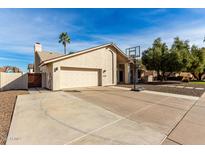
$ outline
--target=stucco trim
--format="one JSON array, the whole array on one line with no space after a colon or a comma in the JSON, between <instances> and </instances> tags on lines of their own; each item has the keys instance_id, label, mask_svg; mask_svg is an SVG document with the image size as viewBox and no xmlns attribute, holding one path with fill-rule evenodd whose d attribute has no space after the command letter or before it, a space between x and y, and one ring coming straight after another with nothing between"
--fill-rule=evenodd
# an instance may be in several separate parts
<instances>
[{"instance_id":1,"label":"stucco trim","mask_svg":"<svg viewBox=\"0 0 205 154\"><path fill-rule=\"evenodd\" d=\"M79 70L92 71L97 71L101 69L99 68L94 68L80 67L73 67L61 66L60 69L63 70Z\"/></svg>"}]
</instances>

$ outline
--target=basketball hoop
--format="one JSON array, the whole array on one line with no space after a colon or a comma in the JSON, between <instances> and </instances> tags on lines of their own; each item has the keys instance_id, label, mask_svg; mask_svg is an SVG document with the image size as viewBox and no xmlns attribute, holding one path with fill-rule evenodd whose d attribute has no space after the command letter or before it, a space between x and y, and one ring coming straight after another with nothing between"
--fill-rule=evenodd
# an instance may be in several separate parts
<instances>
[{"instance_id":1,"label":"basketball hoop","mask_svg":"<svg viewBox=\"0 0 205 154\"><path fill-rule=\"evenodd\" d=\"M137 46L129 48L126 49L126 53L129 57L132 61L133 59L134 64L134 68L133 79L134 89L133 87L132 91L140 91L144 90L143 87L142 87L137 86L136 88L136 82L137 84L139 80L138 77L139 64L138 66L137 61L140 57L140 53L141 55L140 50L140 46Z\"/></svg>"},{"instance_id":2,"label":"basketball hoop","mask_svg":"<svg viewBox=\"0 0 205 154\"><path fill-rule=\"evenodd\" d=\"M140 57L140 46L137 46L129 48L126 49L126 54L130 57L128 58L135 59L136 59Z\"/></svg>"}]
</instances>

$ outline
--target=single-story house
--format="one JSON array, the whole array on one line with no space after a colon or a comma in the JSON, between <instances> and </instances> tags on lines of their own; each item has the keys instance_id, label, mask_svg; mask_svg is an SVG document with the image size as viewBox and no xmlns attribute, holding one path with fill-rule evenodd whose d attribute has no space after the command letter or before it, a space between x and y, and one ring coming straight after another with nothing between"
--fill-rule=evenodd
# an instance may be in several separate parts
<instances>
[{"instance_id":1,"label":"single-story house","mask_svg":"<svg viewBox=\"0 0 205 154\"><path fill-rule=\"evenodd\" d=\"M70 54L63 55L63 54L47 51L43 51L42 46L39 42L34 45L34 53L35 57L34 64L34 73L42 73L42 87L53 90L60 90L68 88L80 87L97 86L102 86L115 85L118 83L129 83L133 78L133 63L123 51L118 48L115 44L111 43L101 45L83 50Z\"/></svg>"},{"instance_id":2,"label":"single-story house","mask_svg":"<svg viewBox=\"0 0 205 154\"><path fill-rule=\"evenodd\" d=\"M0 72L11 73L22 73L22 72L18 67L12 66L2 66L4 67L0 67Z\"/></svg>"}]
</instances>

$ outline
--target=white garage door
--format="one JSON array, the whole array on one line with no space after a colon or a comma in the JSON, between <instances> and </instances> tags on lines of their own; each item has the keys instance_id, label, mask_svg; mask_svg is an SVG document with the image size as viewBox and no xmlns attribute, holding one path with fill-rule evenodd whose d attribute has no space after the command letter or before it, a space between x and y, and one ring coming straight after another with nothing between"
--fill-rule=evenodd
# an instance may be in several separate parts
<instances>
[{"instance_id":1,"label":"white garage door","mask_svg":"<svg viewBox=\"0 0 205 154\"><path fill-rule=\"evenodd\" d=\"M61 70L61 74L60 78L61 82L61 89L72 88L77 87L81 87L98 86L99 84L99 79L98 77L99 71L95 69L91 69L75 68L69 69L71 68L64 68L62 69Z\"/></svg>"}]
</instances>

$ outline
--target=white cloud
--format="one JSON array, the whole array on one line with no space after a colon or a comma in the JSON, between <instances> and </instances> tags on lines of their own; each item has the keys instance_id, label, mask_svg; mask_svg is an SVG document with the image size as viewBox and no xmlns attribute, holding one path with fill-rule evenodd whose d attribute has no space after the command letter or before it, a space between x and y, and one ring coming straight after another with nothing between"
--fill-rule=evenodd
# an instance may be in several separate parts
<instances>
[{"instance_id":1,"label":"white cloud","mask_svg":"<svg viewBox=\"0 0 205 154\"><path fill-rule=\"evenodd\" d=\"M77 32L81 30L82 30L80 26L77 26L73 24L72 20L76 20L73 14L67 14L65 19L62 16L62 19L57 15L52 16L52 17L45 14L39 14L31 11L26 13L26 11L21 11L21 9L17 10L7 9L3 9L0 13L0 50L9 51L9 52L25 54L29 54L33 53L33 46L35 42L40 42L44 44L44 43L49 45L54 43L54 41L58 42L58 36L62 29L69 29L69 33L73 32ZM56 42L56 46L58 46L57 44Z\"/></svg>"},{"instance_id":2,"label":"white cloud","mask_svg":"<svg viewBox=\"0 0 205 154\"><path fill-rule=\"evenodd\" d=\"M167 28L163 28L163 26L160 28L155 28L147 29L146 31L138 32L130 34L122 35L94 35L92 36L93 38L103 40L101 41L113 42L115 43L124 50L129 47L140 45L142 48L142 50L144 50L152 45L153 41L158 37L161 37L163 41L167 43L168 46L170 47L175 37L179 37L184 40L188 40L190 41L190 45L194 44L200 47L204 46L203 40L205 33L205 26L202 25L204 24L199 24L198 26L194 25L189 26L184 25L173 27Z\"/></svg>"}]
</instances>

